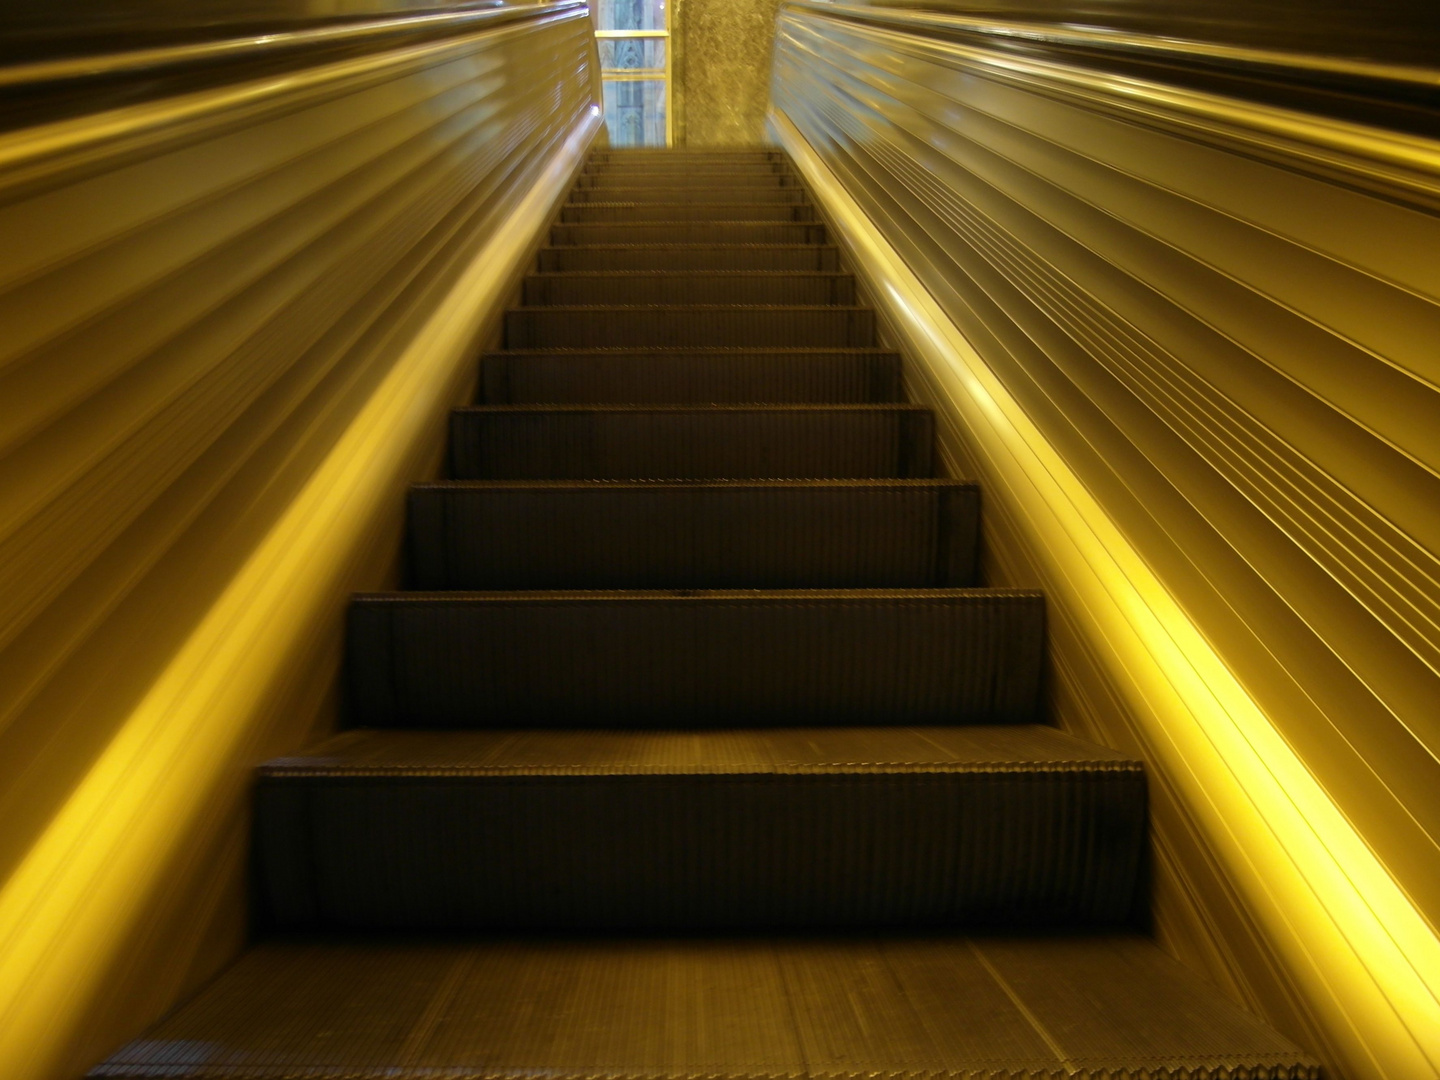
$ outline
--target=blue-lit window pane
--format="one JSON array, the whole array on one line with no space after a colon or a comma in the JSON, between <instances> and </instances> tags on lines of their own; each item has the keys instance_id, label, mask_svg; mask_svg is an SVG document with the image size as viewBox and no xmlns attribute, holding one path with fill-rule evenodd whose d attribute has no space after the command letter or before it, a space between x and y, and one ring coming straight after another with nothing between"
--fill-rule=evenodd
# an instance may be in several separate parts
<instances>
[{"instance_id":1,"label":"blue-lit window pane","mask_svg":"<svg viewBox=\"0 0 1440 1080\"><path fill-rule=\"evenodd\" d=\"M665 66L665 41L661 39L602 39L597 42L602 71L629 71L644 70L663 71Z\"/></svg>"},{"instance_id":2,"label":"blue-lit window pane","mask_svg":"<svg viewBox=\"0 0 1440 1080\"><path fill-rule=\"evenodd\" d=\"M602 30L665 30L665 0L600 0L597 13L597 29Z\"/></svg>"},{"instance_id":3,"label":"blue-lit window pane","mask_svg":"<svg viewBox=\"0 0 1440 1080\"><path fill-rule=\"evenodd\" d=\"M609 142L612 147L666 146L666 120L665 115L666 95L665 80L619 80L603 82L603 104Z\"/></svg>"}]
</instances>

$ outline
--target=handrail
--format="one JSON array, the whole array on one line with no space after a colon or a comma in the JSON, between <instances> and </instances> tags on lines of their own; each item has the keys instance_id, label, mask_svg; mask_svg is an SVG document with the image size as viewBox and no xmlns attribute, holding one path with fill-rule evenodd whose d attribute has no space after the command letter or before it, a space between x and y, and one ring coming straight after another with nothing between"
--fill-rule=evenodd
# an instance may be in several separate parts
<instances>
[{"instance_id":1,"label":"handrail","mask_svg":"<svg viewBox=\"0 0 1440 1080\"><path fill-rule=\"evenodd\" d=\"M485 9L402 16L189 43L43 61L0 67L0 89L44 86L94 78L109 78L219 61L260 58L308 48L384 40L420 33L466 29L518 19L527 19L562 8L584 6L584 0L551 0L539 3L511 5L501 0L488 0Z\"/></svg>"},{"instance_id":2,"label":"handrail","mask_svg":"<svg viewBox=\"0 0 1440 1080\"><path fill-rule=\"evenodd\" d=\"M1124 51L1217 64L1276 69L1331 76L1402 84L1410 87L1440 90L1440 69L1383 63L1309 53L1231 45L1096 27L988 19L950 13L828 0L792 0L793 6L876 24L971 33L1051 44L1114 51Z\"/></svg>"},{"instance_id":3,"label":"handrail","mask_svg":"<svg viewBox=\"0 0 1440 1080\"><path fill-rule=\"evenodd\" d=\"M1345 182L1430 211L1440 207L1440 143L1435 139L1191 88L1179 84L988 48L984 42L961 43L935 33L967 23L996 25L962 17L815 0L789 0L780 16L782 23L800 9L832 20L864 24L870 34L908 36L942 61L1037 91L1057 93L1072 103L1084 100L1101 109L1123 111L1129 118L1181 132L1186 137L1214 143L1272 160L1283 160L1286 167Z\"/></svg>"},{"instance_id":4,"label":"handrail","mask_svg":"<svg viewBox=\"0 0 1440 1080\"><path fill-rule=\"evenodd\" d=\"M470 14L454 23L463 32L367 55L335 60L301 70L265 76L0 134L0 191L5 199L14 199L76 167L84 167L93 156L112 163L121 147L153 149L152 142L184 138L193 126L213 136L218 115L229 112L240 120L283 105L283 99L330 84L352 84L357 80L381 79L417 64L437 62L448 50L463 50L476 33L491 32L516 22L535 24L587 16L586 0L556 0ZM396 25L407 20L384 20Z\"/></svg>"}]
</instances>

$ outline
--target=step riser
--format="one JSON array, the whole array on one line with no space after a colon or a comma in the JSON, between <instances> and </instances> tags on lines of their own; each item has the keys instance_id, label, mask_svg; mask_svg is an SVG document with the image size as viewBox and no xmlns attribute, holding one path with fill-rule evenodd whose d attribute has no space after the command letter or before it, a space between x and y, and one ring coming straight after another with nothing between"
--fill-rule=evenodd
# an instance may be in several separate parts
<instances>
[{"instance_id":1,"label":"step riser","mask_svg":"<svg viewBox=\"0 0 1440 1080\"><path fill-rule=\"evenodd\" d=\"M796 245L680 245L656 247L560 247L543 249L539 255L539 268L541 272L660 271L694 272L709 271L832 272L840 270L838 250L832 247Z\"/></svg>"},{"instance_id":2,"label":"step riser","mask_svg":"<svg viewBox=\"0 0 1440 1080\"><path fill-rule=\"evenodd\" d=\"M875 343L873 310L866 308L784 308L714 308L657 306L648 308L523 308L506 312L505 343L511 349L633 347L872 347Z\"/></svg>"},{"instance_id":3,"label":"step riser","mask_svg":"<svg viewBox=\"0 0 1440 1080\"><path fill-rule=\"evenodd\" d=\"M654 148L635 148L596 151L587 161L587 166L626 164L653 166L683 166L687 163L729 165L759 164L786 165L785 157L778 152L767 150L744 151L688 150L679 151Z\"/></svg>"},{"instance_id":4,"label":"step riser","mask_svg":"<svg viewBox=\"0 0 1440 1080\"><path fill-rule=\"evenodd\" d=\"M712 161L785 161L785 152L767 147L754 147L747 150L743 147L737 147L732 150L673 150L667 147L636 147L623 150L594 150L588 160L598 164L604 161Z\"/></svg>"},{"instance_id":5,"label":"step riser","mask_svg":"<svg viewBox=\"0 0 1440 1080\"><path fill-rule=\"evenodd\" d=\"M978 491L971 486L853 487L487 489L429 486L411 490L409 521L412 587L424 590L827 588L929 588L973 585L979 506Z\"/></svg>"},{"instance_id":6,"label":"step riser","mask_svg":"<svg viewBox=\"0 0 1440 1080\"><path fill-rule=\"evenodd\" d=\"M631 187L580 188L571 192L569 204L650 202L657 203L770 203L797 205L808 203L803 189L781 187L770 185L748 185L738 188L697 188L692 185L672 188L663 188L652 185L638 185Z\"/></svg>"},{"instance_id":7,"label":"step riser","mask_svg":"<svg viewBox=\"0 0 1440 1080\"><path fill-rule=\"evenodd\" d=\"M728 479L867 479L924 478L931 475L932 417L927 411L901 408L893 410L771 410L615 411L511 411L458 410L451 416L451 475L456 479L699 480Z\"/></svg>"},{"instance_id":8,"label":"step riser","mask_svg":"<svg viewBox=\"0 0 1440 1080\"><path fill-rule=\"evenodd\" d=\"M763 272L752 276L709 274L654 273L650 274L620 274L602 277L572 277L528 276L523 285L523 303L527 305L596 306L630 304L732 304L855 305L855 279L847 274L821 275L789 275Z\"/></svg>"},{"instance_id":9,"label":"step riser","mask_svg":"<svg viewBox=\"0 0 1440 1080\"><path fill-rule=\"evenodd\" d=\"M482 359L482 397L488 404L600 404L883 403L903 400L899 355L882 353L804 352L797 355L784 353L668 350L657 352L489 354Z\"/></svg>"},{"instance_id":10,"label":"step riser","mask_svg":"<svg viewBox=\"0 0 1440 1080\"><path fill-rule=\"evenodd\" d=\"M808 203L807 190L793 177L777 174L767 176L715 178L702 173L692 174L674 174L658 177L581 177L571 196L571 201L684 201L695 198L718 202L767 201L772 195Z\"/></svg>"},{"instance_id":11,"label":"step riser","mask_svg":"<svg viewBox=\"0 0 1440 1080\"><path fill-rule=\"evenodd\" d=\"M1043 600L1030 594L963 593L941 599L789 599L619 598L577 600L487 599L481 594L360 597L349 608L348 650L351 714L358 726L422 728L569 727L724 727L919 724L1029 723L1036 720L1044 619Z\"/></svg>"},{"instance_id":12,"label":"step riser","mask_svg":"<svg viewBox=\"0 0 1440 1080\"><path fill-rule=\"evenodd\" d=\"M784 188L805 190L799 178L791 172L762 170L747 172L709 170L705 169L669 170L631 170L627 172L586 172L577 177L576 190L617 187L660 188L672 187L713 189L719 191L758 188Z\"/></svg>"},{"instance_id":13,"label":"step riser","mask_svg":"<svg viewBox=\"0 0 1440 1080\"><path fill-rule=\"evenodd\" d=\"M767 177L777 175L793 175L784 162L741 162L735 163L697 161L688 163L630 162L611 162L585 167L581 175L593 177L618 177L663 178L675 176L707 176L720 180L736 177Z\"/></svg>"},{"instance_id":14,"label":"step riser","mask_svg":"<svg viewBox=\"0 0 1440 1080\"><path fill-rule=\"evenodd\" d=\"M826 228L823 224L787 222L682 222L617 224L609 223L562 223L551 227L550 242L556 246L590 244L826 244Z\"/></svg>"},{"instance_id":15,"label":"step riser","mask_svg":"<svg viewBox=\"0 0 1440 1080\"><path fill-rule=\"evenodd\" d=\"M774 776L312 778L261 782L257 802L258 865L271 923L285 929L669 930L942 925L1114 926L1130 921L1145 827L1145 783L1141 773L996 773L983 774Z\"/></svg>"},{"instance_id":16,"label":"step riser","mask_svg":"<svg viewBox=\"0 0 1440 1080\"><path fill-rule=\"evenodd\" d=\"M630 204L610 203L582 204L562 208L559 220L564 223L644 223L688 220L714 222L734 221L741 222L776 221L785 222L814 222L817 218L813 207L804 204L796 205L773 203L721 203L679 204L648 201Z\"/></svg>"}]
</instances>

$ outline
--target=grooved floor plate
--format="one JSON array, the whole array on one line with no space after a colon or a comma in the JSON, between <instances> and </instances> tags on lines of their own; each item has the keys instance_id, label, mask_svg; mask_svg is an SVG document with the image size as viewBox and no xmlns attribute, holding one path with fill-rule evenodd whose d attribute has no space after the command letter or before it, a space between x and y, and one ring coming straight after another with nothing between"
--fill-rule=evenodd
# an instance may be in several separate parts
<instances>
[{"instance_id":1,"label":"grooved floor plate","mask_svg":"<svg viewBox=\"0 0 1440 1080\"><path fill-rule=\"evenodd\" d=\"M926 588L973 585L979 514L979 488L950 481L805 481L678 483L453 482L412 487L409 505L410 587L422 589Z\"/></svg>"},{"instance_id":2,"label":"grooved floor plate","mask_svg":"<svg viewBox=\"0 0 1440 1080\"><path fill-rule=\"evenodd\" d=\"M918 936L880 938L513 940L268 944L255 949L190 1003L91 1073L98 1080L392 1080L403 1077L455 1080L845 1080L1178 1080L1320 1080L1318 1065L1139 937L1104 934L1038 938Z\"/></svg>"},{"instance_id":3,"label":"grooved floor plate","mask_svg":"<svg viewBox=\"0 0 1440 1080\"><path fill-rule=\"evenodd\" d=\"M350 607L347 649L353 715L362 726L445 728L512 727L672 727L1004 723L1035 721L1044 630L1043 595L1019 590L876 590L845 591L565 593L403 593L356 596Z\"/></svg>"},{"instance_id":4,"label":"grooved floor plate","mask_svg":"<svg viewBox=\"0 0 1440 1080\"><path fill-rule=\"evenodd\" d=\"M631 731L351 732L299 756L264 765L256 805L258 890L271 923L288 928L473 929L768 929L792 927L956 925L1123 925L1132 918L1146 818L1144 766L1044 727L975 729L784 729L645 733Z\"/></svg>"},{"instance_id":5,"label":"grooved floor plate","mask_svg":"<svg viewBox=\"0 0 1440 1080\"><path fill-rule=\"evenodd\" d=\"M490 353L482 358L482 399L489 404L714 404L771 403L841 404L898 402L903 397L899 354L876 349L750 349L690 348L676 349L533 350Z\"/></svg>"},{"instance_id":6,"label":"grooved floor plate","mask_svg":"<svg viewBox=\"0 0 1440 1080\"><path fill-rule=\"evenodd\" d=\"M657 406L491 406L460 409L451 413L451 474L458 479L693 480L730 479L862 479L923 478L932 475L932 415L928 410L906 405L665 407Z\"/></svg>"}]
</instances>

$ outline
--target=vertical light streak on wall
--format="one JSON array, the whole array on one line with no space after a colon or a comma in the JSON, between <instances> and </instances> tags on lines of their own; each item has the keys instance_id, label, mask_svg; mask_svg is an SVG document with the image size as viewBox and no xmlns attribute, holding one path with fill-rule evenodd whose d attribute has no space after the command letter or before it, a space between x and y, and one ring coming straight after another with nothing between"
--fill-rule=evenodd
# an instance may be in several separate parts
<instances>
[{"instance_id":1,"label":"vertical light streak on wall","mask_svg":"<svg viewBox=\"0 0 1440 1080\"><path fill-rule=\"evenodd\" d=\"M449 407L468 393L477 347L492 335L532 252L597 129L585 8L557 3L485 30L0 138L0 287L0 303L13 317L0 344L0 564L14 584L0 604L0 802L6 821L0 853L0 1072L21 1079L75 1075L231 957L244 934L244 828L251 765L259 756L301 743L328 724L347 593L381 584L395 565L406 484L435 468Z\"/></svg>"},{"instance_id":2,"label":"vertical light streak on wall","mask_svg":"<svg viewBox=\"0 0 1440 1080\"><path fill-rule=\"evenodd\" d=\"M1173 945L1352 1076L1405 1078L1440 1074L1440 955L1435 932L1434 725L1422 710L1440 688L1416 628L1431 621L1438 534L1415 506L1433 486L1435 459L1410 410L1435 408L1425 349L1440 284L1417 256L1438 224L1423 205L1440 183L1440 154L1433 143L1034 60L939 40L902 12L795 4L781 17L774 121L915 357L914 390L952 419L948 449L986 485L993 577L1047 588L1059 628L1075 626L1086 644L1057 636L1057 706L1067 727L1146 752L1154 766L1161 931ZM1185 936L1215 945L1187 950Z\"/></svg>"}]
</instances>

